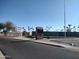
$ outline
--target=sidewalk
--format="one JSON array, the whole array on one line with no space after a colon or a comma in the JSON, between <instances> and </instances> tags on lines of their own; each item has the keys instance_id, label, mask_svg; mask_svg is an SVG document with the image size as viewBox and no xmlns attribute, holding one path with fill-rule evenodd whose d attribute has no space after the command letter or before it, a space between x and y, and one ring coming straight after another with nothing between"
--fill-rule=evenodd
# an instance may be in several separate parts
<instances>
[{"instance_id":1,"label":"sidewalk","mask_svg":"<svg viewBox=\"0 0 79 59\"><path fill-rule=\"evenodd\" d=\"M60 47L61 47L71 50L78 52L79 52L79 47L78 47L64 43L65 42L60 42L56 41L56 39L51 40L53 39L47 39L43 38L45 39L35 40L34 38L30 38L20 37L15 37L16 39L29 40L33 42L38 43L49 45Z\"/></svg>"},{"instance_id":2,"label":"sidewalk","mask_svg":"<svg viewBox=\"0 0 79 59\"><path fill-rule=\"evenodd\" d=\"M70 45L70 46L79 47L79 38L68 38L60 39L62 38L58 39L50 39L50 41L59 43L63 43L64 45L64 43Z\"/></svg>"}]
</instances>

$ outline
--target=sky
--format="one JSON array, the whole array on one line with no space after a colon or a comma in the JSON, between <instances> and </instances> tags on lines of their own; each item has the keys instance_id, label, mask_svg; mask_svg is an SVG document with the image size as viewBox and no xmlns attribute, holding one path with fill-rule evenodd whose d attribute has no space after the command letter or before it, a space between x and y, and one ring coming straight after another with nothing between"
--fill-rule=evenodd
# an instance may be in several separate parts
<instances>
[{"instance_id":1,"label":"sky","mask_svg":"<svg viewBox=\"0 0 79 59\"><path fill-rule=\"evenodd\" d=\"M0 22L4 22L9 21L13 22L16 26L23 27L25 27L26 30L28 26L33 27L41 26L44 27L48 26L49 27L51 26L55 29L63 29L64 23L64 0L0 0ZM66 27L69 23L70 24L73 26L77 26L78 28L79 24L79 0L65 0L65 4L66 8L65 7L66 11Z\"/></svg>"}]
</instances>

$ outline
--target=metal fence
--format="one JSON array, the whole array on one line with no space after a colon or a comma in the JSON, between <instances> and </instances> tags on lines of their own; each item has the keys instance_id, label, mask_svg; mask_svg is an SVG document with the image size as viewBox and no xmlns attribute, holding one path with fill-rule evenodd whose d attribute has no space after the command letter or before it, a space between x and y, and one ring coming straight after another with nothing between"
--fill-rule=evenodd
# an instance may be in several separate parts
<instances>
[{"instance_id":1,"label":"metal fence","mask_svg":"<svg viewBox=\"0 0 79 59\"><path fill-rule=\"evenodd\" d=\"M43 36L46 37L64 37L64 32L43 32ZM79 32L66 32L66 37L79 37ZM37 33L33 31L32 34L32 35L34 38L36 34Z\"/></svg>"}]
</instances>

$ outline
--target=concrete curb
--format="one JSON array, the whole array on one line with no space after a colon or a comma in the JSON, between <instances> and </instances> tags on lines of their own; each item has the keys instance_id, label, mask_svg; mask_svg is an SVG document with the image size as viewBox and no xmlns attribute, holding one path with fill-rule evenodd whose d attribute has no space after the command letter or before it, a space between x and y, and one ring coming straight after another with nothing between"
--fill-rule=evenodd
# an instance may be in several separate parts
<instances>
[{"instance_id":1,"label":"concrete curb","mask_svg":"<svg viewBox=\"0 0 79 59\"><path fill-rule=\"evenodd\" d=\"M59 47L65 48L76 52L79 52L79 47L70 46L66 44L61 44L53 42L46 42L38 40L29 40L36 43L39 43L49 45Z\"/></svg>"},{"instance_id":2,"label":"concrete curb","mask_svg":"<svg viewBox=\"0 0 79 59\"><path fill-rule=\"evenodd\" d=\"M11 57L6 54L1 48L0 50L0 59L11 59Z\"/></svg>"},{"instance_id":3,"label":"concrete curb","mask_svg":"<svg viewBox=\"0 0 79 59\"><path fill-rule=\"evenodd\" d=\"M59 45L53 44L46 42L39 41L33 40L29 40L36 43L38 43L48 45L59 47L65 48L64 47Z\"/></svg>"},{"instance_id":4,"label":"concrete curb","mask_svg":"<svg viewBox=\"0 0 79 59\"><path fill-rule=\"evenodd\" d=\"M4 53L0 48L0 59L6 59L4 55Z\"/></svg>"}]
</instances>

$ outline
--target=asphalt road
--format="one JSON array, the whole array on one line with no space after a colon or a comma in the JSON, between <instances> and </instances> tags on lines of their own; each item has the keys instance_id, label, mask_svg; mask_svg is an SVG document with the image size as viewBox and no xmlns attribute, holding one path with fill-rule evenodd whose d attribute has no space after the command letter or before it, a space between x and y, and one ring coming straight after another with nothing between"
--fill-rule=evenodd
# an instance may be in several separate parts
<instances>
[{"instance_id":1,"label":"asphalt road","mask_svg":"<svg viewBox=\"0 0 79 59\"><path fill-rule=\"evenodd\" d=\"M48 45L40 44L28 41L24 42L26 41L18 41L10 39L0 39L0 47L8 58L9 57L12 59L79 59L79 53L78 52L74 52L69 50L67 50L64 48L52 46Z\"/></svg>"}]
</instances>

